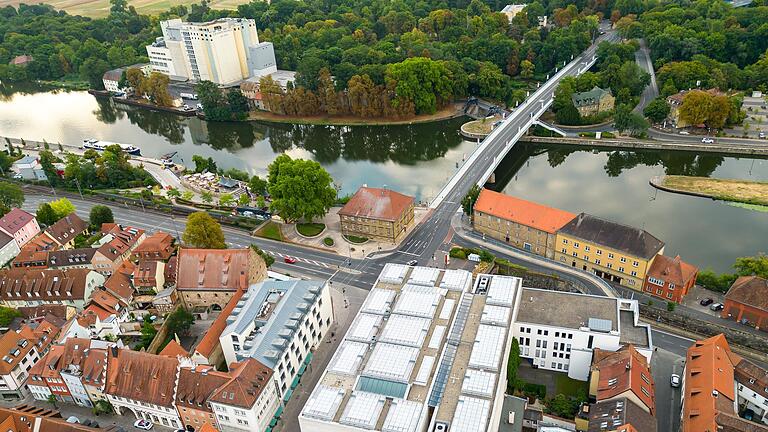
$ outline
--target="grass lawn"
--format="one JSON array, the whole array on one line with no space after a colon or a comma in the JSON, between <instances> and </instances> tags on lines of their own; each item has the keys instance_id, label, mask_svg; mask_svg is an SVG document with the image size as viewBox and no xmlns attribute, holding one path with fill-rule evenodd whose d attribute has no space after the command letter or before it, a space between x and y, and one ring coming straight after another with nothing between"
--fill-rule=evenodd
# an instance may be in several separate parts
<instances>
[{"instance_id":1,"label":"grass lawn","mask_svg":"<svg viewBox=\"0 0 768 432\"><path fill-rule=\"evenodd\" d=\"M360 237L351 235L344 236L344 238L351 243L360 244L364 243L368 241L368 238L364 237Z\"/></svg>"},{"instance_id":2,"label":"grass lawn","mask_svg":"<svg viewBox=\"0 0 768 432\"><path fill-rule=\"evenodd\" d=\"M306 237L315 237L325 230L325 225L321 223L297 223L296 226L297 231L302 235Z\"/></svg>"},{"instance_id":3,"label":"grass lawn","mask_svg":"<svg viewBox=\"0 0 768 432\"><path fill-rule=\"evenodd\" d=\"M334 240L330 237L326 237L323 239L323 243L327 246L332 246L335 244Z\"/></svg>"},{"instance_id":4,"label":"grass lawn","mask_svg":"<svg viewBox=\"0 0 768 432\"><path fill-rule=\"evenodd\" d=\"M278 224L272 221L269 221L262 226L254 235L261 237L275 240L279 241L283 241L282 233Z\"/></svg>"},{"instance_id":5,"label":"grass lawn","mask_svg":"<svg viewBox=\"0 0 768 432\"><path fill-rule=\"evenodd\" d=\"M720 179L703 177L681 176L665 176L663 180L663 186L677 190L697 193L706 195L716 199L728 201L759 205L768 205L768 182L762 182L743 180Z\"/></svg>"},{"instance_id":6,"label":"grass lawn","mask_svg":"<svg viewBox=\"0 0 768 432\"><path fill-rule=\"evenodd\" d=\"M584 394L588 394L589 388L588 382L584 382L571 379L565 374L559 373L555 375L556 381L555 383L556 387L556 393L560 394L561 393L567 396L575 397L580 392L578 391L583 388Z\"/></svg>"}]
</instances>

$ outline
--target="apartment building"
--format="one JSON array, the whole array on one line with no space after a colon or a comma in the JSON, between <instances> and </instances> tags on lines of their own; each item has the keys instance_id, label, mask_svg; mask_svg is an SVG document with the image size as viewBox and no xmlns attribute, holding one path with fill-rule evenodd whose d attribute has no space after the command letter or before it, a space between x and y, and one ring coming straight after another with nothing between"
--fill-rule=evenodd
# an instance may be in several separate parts
<instances>
[{"instance_id":1,"label":"apartment building","mask_svg":"<svg viewBox=\"0 0 768 432\"><path fill-rule=\"evenodd\" d=\"M59 249L59 245L51 238L46 234L41 232L26 243L12 262L12 267L17 268L33 268L42 269L47 267L48 254Z\"/></svg>"},{"instance_id":2,"label":"apartment building","mask_svg":"<svg viewBox=\"0 0 768 432\"><path fill-rule=\"evenodd\" d=\"M480 274L473 286L471 273L463 270L445 270L423 267L411 267L390 263L384 267L298 417L301 431L356 431L371 430L409 432L428 430L452 430L474 432L493 430L502 417L507 364L512 340L510 326L515 320L522 290L520 278Z\"/></svg>"},{"instance_id":3,"label":"apartment building","mask_svg":"<svg viewBox=\"0 0 768 432\"><path fill-rule=\"evenodd\" d=\"M554 260L556 236L557 231L577 216L573 213L549 207L486 189L483 188L474 206L473 213L473 225L476 231L522 250Z\"/></svg>"},{"instance_id":4,"label":"apartment building","mask_svg":"<svg viewBox=\"0 0 768 432\"><path fill-rule=\"evenodd\" d=\"M177 291L182 302L190 311L198 307L220 310L229 302L235 292L248 290L249 285L264 280L267 276L266 266L262 258L249 248L219 250L180 248L178 255L176 285Z\"/></svg>"},{"instance_id":5,"label":"apartment building","mask_svg":"<svg viewBox=\"0 0 768 432\"><path fill-rule=\"evenodd\" d=\"M154 294L163 290L165 282L164 272L166 264L162 261L141 259L137 264L133 274L133 285L140 294Z\"/></svg>"},{"instance_id":6,"label":"apartment building","mask_svg":"<svg viewBox=\"0 0 768 432\"><path fill-rule=\"evenodd\" d=\"M354 236L368 238L395 243L406 234L408 229L414 222L414 198L388 189L361 187L338 213L340 219L342 234L346 236Z\"/></svg>"},{"instance_id":7,"label":"apartment building","mask_svg":"<svg viewBox=\"0 0 768 432\"><path fill-rule=\"evenodd\" d=\"M628 400L652 416L656 413L655 392L655 387L648 359L636 350L633 345L627 345L615 352L598 349L594 349L589 381L589 393L590 399L599 402L615 400Z\"/></svg>"},{"instance_id":8,"label":"apartment building","mask_svg":"<svg viewBox=\"0 0 768 432\"><path fill-rule=\"evenodd\" d=\"M20 249L17 243L14 238L10 235L0 230L0 267L3 267L15 258L19 253Z\"/></svg>"},{"instance_id":9,"label":"apartment building","mask_svg":"<svg viewBox=\"0 0 768 432\"><path fill-rule=\"evenodd\" d=\"M107 276L112 274L117 271L124 262L128 261L133 251L146 237L145 231L141 229L113 224L104 224L101 229L104 236L100 241L101 243L93 257L92 262L95 270Z\"/></svg>"},{"instance_id":10,"label":"apartment building","mask_svg":"<svg viewBox=\"0 0 768 432\"><path fill-rule=\"evenodd\" d=\"M331 301L330 287L326 282L292 279L283 281L269 280L253 285L242 296L226 319L227 326L221 334L219 341L227 364L239 362L252 357L272 370L281 397L287 400L298 382L298 378L312 358L312 352L322 340L334 319L334 313Z\"/></svg>"},{"instance_id":11,"label":"apartment building","mask_svg":"<svg viewBox=\"0 0 768 432\"><path fill-rule=\"evenodd\" d=\"M33 238L40 233L40 228L38 223L33 215L27 212L17 208L13 208L12 210L0 218L0 231L14 238L19 248L22 247Z\"/></svg>"},{"instance_id":12,"label":"apartment building","mask_svg":"<svg viewBox=\"0 0 768 432\"><path fill-rule=\"evenodd\" d=\"M104 276L94 271L86 269L72 269L68 270L48 269L43 270L33 269L14 268L0 271L0 304L9 307L31 307L46 304L58 304L72 306L80 310L85 307L87 301L93 291L104 284L105 280Z\"/></svg>"},{"instance_id":13,"label":"apartment building","mask_svg":"<svg viewBox=\"0 0 768 432\"><path fill-rule=\"evenodd\" d=\"M105 390L108 401L112 404L119 415L128 412L132 413L136 419L144 419L149 420L156 424L177 429L183 425L175 406L175 391L178 379L179 360L175 358L165 357L152 354L111 347L108 352L107 379Z\"/></svg>"},{"instance_id":14,"label":"apartment building","mask_svg":"<svg viewBox=\"0 0 768 432\"><path fill-rule=\"evenodd\" d=\"M60 269L82 268L85 269L95 269L92 261L97 249L93 248L77 248L75 249L65 249L53 251L49 251L47 254L47 268Z\"/></svg>"},{"instance_id":15,"label":"apartment building","mask_svg":"<svg viewBox=\"0 0 768 432\"><path fill-rule=\"evenodd\" d=\"M27 394L24 385L34 364L47 352L58 331L48 320L30 325L25 324L18 330L9 330L0 337L0 352L5 353L0 364L0 396L5 400L22 398Z\"/></svg>"},{"instance_id":16,"label":"apartment building","mask_svg":"<svg viewBox=\"0 0 768 432\"><path fill-rule=\"evenodd\" d=\"M231 85L236 84L250 77L267 75L277 71L273 45L269 42L260 42L254 20L241 18L222 18L213 21L201 23L183 22L179 19L173 19L161 22L162 37L146 47L152 70L174 77L199 81L210 81L220 85Z\"/></svg>"},{"instance_id":17,"label":"apartment building","mask_svg":"<svg viewBox=\"0 0 768 432\"><path fill-rule=\"evenodd\" d=\"M281 407L279 392L273 375L273 371L253 358L248 358L241 362L230 365L230 379L222 386L216 389L208 400L212 410L215 414L218 430L222 432L237 432L266 431L271 427L274 416Z\"/></svg>"},{"instance_id":18,"label":"apartment building","mask_svg":"<svg viewBox=\"0 0 768 432\"><path fill-rule=\"evenodd\" d=\"M121 429L113 425L102 428L98 428L75 423L70 423L66 421L58 411L38 407L29 405L22 405L12 408L0 408L0 425L2 425L4 431L11 432L119 432Z\"/></svg>"},{"instance_id":19,"label":"apartment building","mask_svg":"<svg viewBox=\"0 0 768 432\"><path fill-rule=\"evenodd\" d=\"M659 253L653 260L648 270L643 287L643 291L648 294L670 302L681 303L684 297L695 284L696 278L698 274L698 268L686 262L682 261L678 254L674 259Z\"/></svg>"},{"instance_id":20,"label":"apartment building","mask_svg":"<svg viewBox=\"0 0 768 432\"><path fill-rule=\"evenodd\" d=\"M588 405L588 412L581 411L576 420L578 430L583 430L587 432L657 432L657 419L629 398L615 398ZM678 415L678 413L671 413L671 415Z\"/></svg>"},{"instance_id":21,"label":"apartment building","mask_svg":"<svg viewBox=\"0 0 768 432\"><path fill-rule=\"evenodd\" d=\"M133 254L134 259L139 260L152 260L167 261L175 251L174 238L168 233L158 231L149 236L134 249Z\"/></svg>"},{"instance_id":22,"label":"apartment building","mask_svg":"<svg viewBox=\"0 0 768 432\"><path fill-rule=\"evenodd\" d=\"M516 324L513 329L520 346L521 357L530 359L535 367L566 373L572 378L583 381L588 379L594 349L614 351L631 344L649 361L653 350L650 327L639 323L639 307L637 301L582 294L527 288L523 288Z\"/></svg>"},{"instance_id":23,"label":"apartment building","mask_svg":"<svg viewBox=\"0 0 768 432\"><path fill-rule=\"evenodd\" d=\"M179 368L179 377L176 391L175 404L185 430L199 430L203 424L216 425L216 421L211 407L208 401L219 388L229 382L230 374L216 371L212 366L204 365L191 365Z\"/></svg>"},{"instance_id":24,"label":"apartment building","mask_svg":"<svg viewBox=\"0 0 768 432\"><path fill-rule=\"evenodd\" d=\"M89 228L89 224L74 213L72 213L64 217L45 229L44 234L56 242L60 249L73 249L75 242L75 238L79 235L84 234L88 234Z\"/></svg>"},{"instance_id":25,"label":"apartment building","mask_svg":"<svg viewBox=\"0 0 768 432\"><path fill-rule=\"evenodd\" d=\"M558 230L556 237L555 259L561 263L593 273L609 281L637 290L641 290L649 267L658 254L663 254L664 243L646 231L582 213Z\"/></svg>"}]
</instances>

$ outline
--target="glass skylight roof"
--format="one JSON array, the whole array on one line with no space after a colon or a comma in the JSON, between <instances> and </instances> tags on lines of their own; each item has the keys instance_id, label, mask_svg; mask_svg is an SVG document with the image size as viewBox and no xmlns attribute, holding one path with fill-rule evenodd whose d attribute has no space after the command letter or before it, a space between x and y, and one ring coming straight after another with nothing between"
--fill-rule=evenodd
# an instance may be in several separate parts
<instances>
[{"instance_id":1,"label":"glass skylight roof","mask_svg":"<svg viewBox=\"0 0 768 432\"><path fill-rule=\"evenodd\" d=\"M471 273L465 270L446 270L444 273L439 286L445 289L460 291L468 289L471 284Z\"/></svg>"},{"instance_id":2,"label":"glass skylight roof","mask_svg":"<svg viewBox=\"0 0 768 432\"><path fill-rule=\"evenodd\" d=\"M462 393L468 395L486 397L490 398L493 394L495 384L496 374L488 372L468 369L465 375L462 385Z\"/></svg>"},{"instance_id":3,"label":"glass skylight roof","mask_svg":"<svg viewBox=\"0 0 768 432\"><path fill-rule=\"evenodd\" d=\"M411 401L395 399L390 406L385 420L382 427L382 432L414 432L417 430L423 407L422 403Z\"/></svg>"},{"instance_id":4,"label":"glass skylight roof","mask_svg":"<svg viewBox=\"0 0 768 432\"><path fill-rule=\"evenodd\" d=\"M413 383L417 385L427 385L435 362L435 357L431 356L424 356L423 359Z\"/></svg>"},{"instance_id":5,"label":"glass skylight roof","mask_svg":"<svg viewBox=\"0 0 768 432\"><path fill-rule=\"evenodd\" d=\"M494 275L491 280L489 290L488 288L486 303L494 305L508 306L512 306L515 298L517 285L520 279L512 277Z\"/></svg>"},{"instance_id":6,"label":"glass skylight roof","mask_svg":"<svg viewBox=\"0 0 768 432\"><path fill-rule=\"evenodd\" d=\"M355 319L346 336L346 339L370 343L368 342L373 342L374 337L377 333L382 321L382 316L364 313L360 313Z\"/></svg>"},{"instance_id":7,"label":"glass skylight roof","mask_svg":"<svg viewBox=\"0 0 768 432\"><path fill-rule=\"evenodd\" d=\"M429 286L434 287L439 276L440 270L436 268L428 267L414 267L412 271L408 280L408 284L413 284L425 286Z\"/></svg>"},{"instance_id":8,"label":"glass skylight roof","mask_svg":"<svg viewBox=\"0 0 768 432\"><path fill-rule=\"evenodd\" d=\"M368 359L363 372L365 375L403 382L408 382L410 377L419 353L419 349L400 345L396 345L384 343L377 343Z\"/></svg>"},{"instance_id":9,"label":"glass skylight roof","mask_svg":"<svg viewBox=\"0 0 768 432\"><path fill-rule=\"evenodd\" d=\"M332 387L320 384L314 390L307 401L302 411L302 415L323 420L330 421L334 418L341 402L344 396L344 390L340 388Z\"/></svg>"},{"instance_id":10,"label":"glass skylight roof","mask_svg":"<svg viewBox=\"0 0 768 432\"><path fill-rule=\"evenodd\" d=\"M410 346L419 348L422 346L430 327L431 319L397 314L392 314L389 318L379 338L380 342L385 342Z\"/></svg>"},{"instance_id":11,"label":"glass skylight roof","mask_svg":"<svg viewBox=\"0 0 768 432\"><path fill-rule=\"evenodd\" d=\"M490 402L486 400L464 396L460 396L451 425L451 430L465 432L486 432L490 406Z\"/></svg>"},{"instance_id":12,"label":"glass skylight roof","mask_svg":"<svg viewBox=\"0 0 768 432\"><path fill-rule=\"evenodd\" d=\"M505 325L508 323L511 310L510 308L506 307L486 304L483 309L482 314L481 322L488 324Z\"/></svg>"},{"instance_id":13,"label":"glass skylight roof","mask_svg":"<svg viewBox=\"0 0 768 432\"><path fill-rule=\"evenodd\" d=\"M438 288L413 285L407 285L402 288L393 311L400 314L410 315L428 318L433 318L440 298L440 291Z\"/></svg>"},{"instance_id":14,"label":"glass skylight roof","mask_svg":"<svg viewBox=\"0 0 768 432\"><path fill-rule=\"evenodd\" d=\"M376 288L372 288L361 307L360 312L375 314L380 314L380 315L389 313L389 310L396 293L392 290Z\"/></svg>"},{"instance_id":15,"label":"glass skylight roof","mask_svg":"<svg viewBox=\"0 0 768 432\"><path fill-rule=\"evenodd\" d=\"M348 401L339 422L343 424L360 427L367 429L374 429L383 408L385 401L385 397L380 395L359 391L353 391Z\"/></svg>"},{"instance_id":16,"label":"glass skylight roof","mask_svg":"<svg viewBox=\"0 0 768 432\"><path fill-rule=\"evenodd\" d=\"M328 367L328 371L346 375L356 375L364 356L368 349L368 345L364 343L345 340L340 344Z\"/></svg>"},{"instance_id":17,"label":"glass skylight roof","mask_svg":"<svg viewBox=\"0 0 768 432\"><path fill-rule=\"evenodd\" d=\"M504 346L506 328L503 327L481 324L478 329L469 362L470 367L498 371L500 356Z\"/></svg>"},{"instance_id":18,"label":"glass skylight roof","mask_svg":"<svg viewBox=\"0 0 768 432\"><path fill-rule=\"evenodd\" d=\"M410 267L402 264L387 263L384 267L380 275L379 280L386 283L393 284L402 284L405 277L409 268Z\"/></svg>"}]
</instances>

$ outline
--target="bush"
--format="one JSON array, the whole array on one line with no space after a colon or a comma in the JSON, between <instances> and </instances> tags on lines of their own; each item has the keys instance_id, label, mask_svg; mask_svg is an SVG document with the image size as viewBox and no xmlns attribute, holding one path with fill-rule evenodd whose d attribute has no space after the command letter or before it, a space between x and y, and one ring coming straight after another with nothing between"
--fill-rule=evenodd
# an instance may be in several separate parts
<instances>
[{"instance_id":1,"label":"bush","mask_svg":"<svg viewBox=\"0 0 768 432\"><path fill-rule=\"evenodd\" d=\"M675 312L674 311L676 307L676 303L674 302L667 302L667 311L671 312Z\"/></svg>"},{"instance_id":2,"label":"bush","mask_svg":"<svg viewBox=\"0 0 768 432\"><path fill-rule=\"evenodd\" d=\"M531 397L536 397L543 400L546 396L546 386L542 384L524 383L522 390L525 395Z\"/></svg>"},{"instance_id":3,"label":"bush","mask_svg":"<svg viewBox=\"0 0 768 432\"><path fill-rule=\"evenodd\" d=\"M323 239L323 243L327 246L333 246L335 243L333 239L329 237L326 237Z\"/></svg>"},{"instance_id":4,"label":"bush","mask_svg":"<svg viewBox=\"0 0 768 432\"><path fill-rule=\"evenodd\" d=\"M343 237L351 243L360 244L364 243L368 241L368 238L364 237L360 237L351 235L347 235Z\"/></svg>"},{"instance_id":5,"label":"bush","mask_svg":"<svg viewBox=\"0 0 768 432\"><path fill-rule=\"evenodd\" d=\"M614 133L605 131L607 132L602 132L602 138L613 139L611 138L616 138L616 136Z\"/></svg>"},{"instance_id":6,"label":"bush","mask_svg":"<svg viewBox=\"0 0 768 432\"><path fill-rule=\"evenodd\" d=\"M325 230L325 225L321 223L297 223L296 226L297 231L302 235L306 237L313 237L317 236Z\"/></svg>"},{"instance_id":7,"label":"bush","mask_svg":"<svg viewBox=\"0 0 768 432\"><path fill-rule=\"evenodd\" d=\"M450 250L449 255L452 258L462 259L466 259L467 255L463 248L457 247L455 247Z\"/></svg>"}]
</instances>

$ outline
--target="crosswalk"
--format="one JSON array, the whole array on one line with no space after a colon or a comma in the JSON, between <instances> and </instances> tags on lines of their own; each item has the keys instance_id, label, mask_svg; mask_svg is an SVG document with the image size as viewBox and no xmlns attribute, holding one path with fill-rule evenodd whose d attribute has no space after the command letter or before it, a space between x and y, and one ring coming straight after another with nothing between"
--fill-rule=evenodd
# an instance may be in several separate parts
<instances>
[{"instance_id":1,"label":"crosswalk","mask_svg":"<svg viewBox=\"0 0 768 432\"><path fill-rule=\"evenodd\" d=\"M283 254L282 253L269 250L265 251L273 256L277 257L282 258L289 256L295 259L299 262L310 264L317 266L327 268L331 267L325 263L294 256Z\"/></svg>"}]
</instances>

